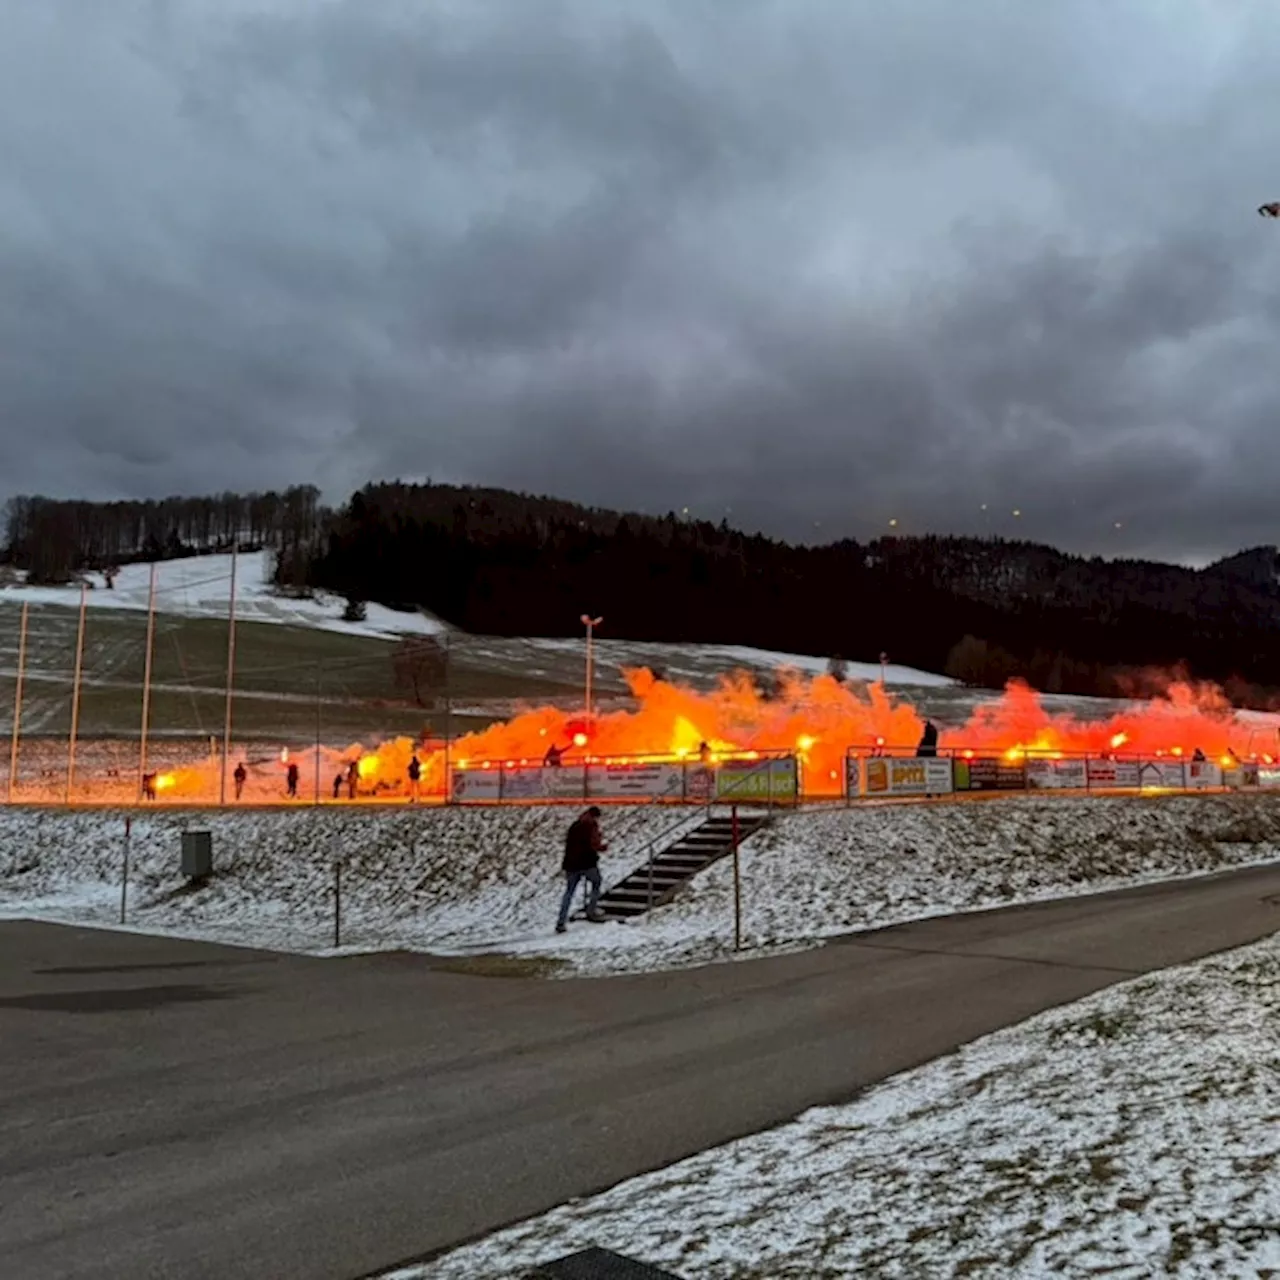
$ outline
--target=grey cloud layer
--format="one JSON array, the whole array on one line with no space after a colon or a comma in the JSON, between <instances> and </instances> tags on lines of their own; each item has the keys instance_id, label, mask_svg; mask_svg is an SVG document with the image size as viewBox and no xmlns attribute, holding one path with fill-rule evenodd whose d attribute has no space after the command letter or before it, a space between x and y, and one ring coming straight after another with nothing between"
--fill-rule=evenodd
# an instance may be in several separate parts
<instances>
[{"instance_id":1,"label":"grey cloud layer","mask_svg":"<svg viewBox=\"0 0 1280 1280\"><path fill-rule=\"evenodd\" d=\"M793 537L879 533L893 517L906 529L1018 531L1084 549L1200 556L1275 537L1280 243L1252 208L1280 195L1280 10L1248 0L1065 0L1062 4L765 0L516 0L425 5L399 0L115 0L109 5L49 0L8 11L0 56L0 489L115 496L318 481L335 497L369 477L406 474L514 485L610 504L722 514Z\"/></svg>"}]
</instances>

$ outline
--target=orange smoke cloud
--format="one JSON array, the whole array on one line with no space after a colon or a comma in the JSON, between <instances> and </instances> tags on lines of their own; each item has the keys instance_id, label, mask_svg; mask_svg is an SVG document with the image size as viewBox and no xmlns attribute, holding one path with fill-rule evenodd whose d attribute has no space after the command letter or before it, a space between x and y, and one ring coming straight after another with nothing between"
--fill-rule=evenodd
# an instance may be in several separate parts
<instances>
[{"instance_id":1,"label":"orange smoke cloud","mask_svg":"<svg viewBox=\"0 0 1280 1280\"><path fill-rule=\"evenodd\" d=\"M846 686L823 674L809 678L783 671L779 698L765 699L745 672L723 677L717 689L707 694L659 680L646 670L624 671L637 708L598 715L590 727L590 741L585 747L573 745L583 730L582 719L552 708L537 708L460 740L454 747L454 763L538 763L552 742L564 752L564 761L639 755L667 758L694 757L704 742L715 753L780 750L798 753L802 761L804 790L810 794L839 794L847 751L880 743L890 750L914 749L923 731L924 717L910 702L887 693L877 684ZM941 748L1000 754L1033 751L1109 754L1190 754L1197 746L1213 758L1232 748L1243 753L1248 737L1220 689L1212 685L1172 684L1162 696L1131 705L1104 720L1088 721L1047 709L1040 695L1021 682L1012 682L1004 692L977 706L965 724L941 732Z\"/></svg>"},{"instance_id":2,"label":"orange smoke cloud","mask_svg":"<svg viewBox=\"0 0 1280 1280\"><path fill-rule=\"evenodd\" d=\"M623 671L636 704L633 709L600 713L588 724L582 716L549 707L534 708L453 742L449 761L455 767L541 764L550 746L559 749L564 766L636 756L670 760L695 759L705 750L714 760L736 753L783 751L798 754L806 795L841 794L848 750L882 745L888 751L913 750L920 739L926 718L909 700L888 693L877 683L845 685L824 674L806 678L791 670L780 673L778 696L766 699L744 671L723 677L713 691L704 693L659 679L646 669ZM942 730L940 749L1016 757L1025 751L1153 756L1188 755L1200 747L1212 760L1233 749L1242 756L1276 751L1276 718L1243 724L1220 689L1208 684L1172 683L1162 695L1126 705L1107 718L1091 721L1051 711L1039 694L1018 681L976 706L965 723ZM321 748L320 792L327 797L335 777L356 761L362 797L405 795L409 758L419 751L424 792L443 793L446 780L444 751L424 751L411 739L398 737L369 750L356 743L343 749ZM245 800L278 800L283 789L284 759L298 763L307 795L313 785L314 747L251 761ZM216 795L217 761L167 773L169 798Z\"/></svg>"}]
</instances>

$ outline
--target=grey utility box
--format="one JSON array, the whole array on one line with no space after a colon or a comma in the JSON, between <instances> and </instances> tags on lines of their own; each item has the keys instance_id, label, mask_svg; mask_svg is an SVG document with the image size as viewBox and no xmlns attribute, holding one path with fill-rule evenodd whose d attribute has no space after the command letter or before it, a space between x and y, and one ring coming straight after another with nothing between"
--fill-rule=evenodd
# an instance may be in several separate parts
<instances>
[{"instance_id":1,"label":"grey utility box","mask_svg":"<svg viewBox=\"0 0 1280 1280\"><path fill-rule=\"evenodd\" d=\"M182 859L181 864L182 874L189 879L197 881L204 880L211 875L213 868L211 831L183 831L182 836Z\"/></svg>"}]
</instances>

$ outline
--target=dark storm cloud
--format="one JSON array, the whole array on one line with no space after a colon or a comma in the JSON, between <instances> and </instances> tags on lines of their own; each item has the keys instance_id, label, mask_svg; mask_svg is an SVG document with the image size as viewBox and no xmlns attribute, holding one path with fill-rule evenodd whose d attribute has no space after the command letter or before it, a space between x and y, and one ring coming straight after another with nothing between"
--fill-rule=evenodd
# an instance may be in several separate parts
<instances>
[{"instance_id":1,"label":"dark storm cloud","mask_svg":"<svg viewBox=\"0 0 1280 1280\"><path fill-rule=\"evenodd\" d=\"M644 0L418 4L400 0L115 0L109 5L47 0L7 11L0 49L0 490L123 495L317 481L335 498L369 477L405 474L524 487L611 505L682 509L802 537L931 530L1018 532L1084 549L1202 556L1274 538L1275 477L1280 473L1280 244L1252 208L1280 195L1280 13L1251 0L1072 0L1068 3Z\"/></svg>"}]
</instances>

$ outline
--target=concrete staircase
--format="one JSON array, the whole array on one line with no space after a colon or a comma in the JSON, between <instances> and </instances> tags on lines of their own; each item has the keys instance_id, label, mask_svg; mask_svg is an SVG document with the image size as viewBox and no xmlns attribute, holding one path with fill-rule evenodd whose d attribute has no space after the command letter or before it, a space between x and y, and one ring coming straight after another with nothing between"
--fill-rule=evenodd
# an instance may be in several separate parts
<instances>
[{"instance_id":1,"label":"concrete staircase","mask_svg":"<svg viewBox=\"0 0 1280 1280\"><path fill-rule=\"evenodd\" d=\"M633 872L601 895L599 906L606 918L620 920L636 917L671 900L678 890L699 872L733 851L733 820L731 816L707 818L660 849L655 848L651 860L647 859ZM737 819L739 844L769 824L770 819L764 815L741 815Z\"/></svg>"}]
</instances>

